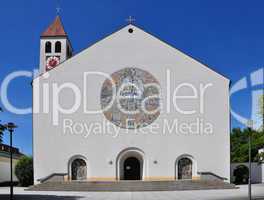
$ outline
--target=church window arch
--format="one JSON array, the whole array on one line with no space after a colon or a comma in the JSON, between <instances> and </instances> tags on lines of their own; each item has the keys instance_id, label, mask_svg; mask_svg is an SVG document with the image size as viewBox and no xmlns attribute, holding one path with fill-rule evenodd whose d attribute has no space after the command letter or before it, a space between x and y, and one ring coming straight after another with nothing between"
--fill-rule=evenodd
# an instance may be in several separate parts
<instances>
[{"instance_id":1,"label":"church window arch","mask_svg":"<svg viewBox=\"0 0 264 200\"><path fill-rule=\"evenodd\" d=\"M185 154L183 155L178 157L175 164L175 178L178 180L191 179L195 176L197 175L197 164L194 158L190 155Z\"/></svg>"},{"instance_id":2,"label":"church window arch","mask_svg":"<svg viewBox=\"0 0 264 200\"><path fill-rule=\"evenodd\" d=\"M79 181L83 180L87 180L88 172L88 164L87 159L83 156L79 155L75 155L77 156L74 156L70 159L68 164L69 172L69 179L71 180L75 180Z\"/></svg>"},{"instance_id":3,"label":"church window arch","mask_svg":"<svg viewBox=\"0 0 264 200\"><path fill-rule=\"evenodd\" d=\"M61 42L59 41L58 40L55 44L55 53L61 53Z\"/></svg>"},{"instance_id":4,"label":"church window arch","mask_svg":"<svg viewBox=\"0 0 264 200\"><path fill-rule=\"evenodd\" d=\"M52 47L52 46L51 42L47 41L45 44L45 52L47 53L51 53Z\"/></svg>"}]
</instances>

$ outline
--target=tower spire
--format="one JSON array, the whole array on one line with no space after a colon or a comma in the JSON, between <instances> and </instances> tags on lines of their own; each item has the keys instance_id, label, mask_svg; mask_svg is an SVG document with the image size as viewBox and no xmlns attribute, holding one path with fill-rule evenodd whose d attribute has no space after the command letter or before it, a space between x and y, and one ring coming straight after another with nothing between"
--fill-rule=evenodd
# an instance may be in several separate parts
<instances>
[{"instance_id":1,"label":"tower spire","mask_svg":"<svg viewBox=\"0 0 264 200\"><path fill-rule=\"evenodd\" d=\"M67 35L62 24L60 16L56 16L55 20L53 22L42 34L43 37L48 36L67 36Z\"/></svg>"}]
</instances>

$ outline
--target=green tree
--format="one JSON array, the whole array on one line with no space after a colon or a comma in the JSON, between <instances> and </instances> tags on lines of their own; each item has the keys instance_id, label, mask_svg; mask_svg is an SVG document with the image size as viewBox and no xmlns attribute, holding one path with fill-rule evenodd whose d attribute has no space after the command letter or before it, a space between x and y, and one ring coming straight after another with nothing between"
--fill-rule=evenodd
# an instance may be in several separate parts
<instances>
[{"instance_id":1,"label":"green tree","mask_svg":"<svg viewBox=\"0 0 264 200\"><path fill-rule=\"evenodd\" d=\"M33 185L33 161L32 157L24 156L22 157L21 157L15 167L15 173L18 179L21 186L26 187L32 185Z\"/></svg>"},{"instance_id":2,"label":"green tree","mask_svg":"<svg viewBox=\"0 0 264 200\"><path fill-rule=\"evenodd\" d=\"M236 128L232 130L231 137L231 162L237 163L242 162L248 162L248 147L249 149L248 143L249 129L244 129L242 130L238 128ZM258 150L264 147L264 134L263 130L259 132L254 130L251 130L252 140L252 157L256 162L258 159Z\"/></svg>"}]
</instances>

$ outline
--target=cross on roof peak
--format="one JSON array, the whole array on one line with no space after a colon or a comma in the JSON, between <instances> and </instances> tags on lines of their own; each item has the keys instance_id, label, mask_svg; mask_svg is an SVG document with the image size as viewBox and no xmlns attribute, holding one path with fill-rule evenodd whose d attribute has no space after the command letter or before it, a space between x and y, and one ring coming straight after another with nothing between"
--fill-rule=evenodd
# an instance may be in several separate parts
<instances>
[{"instance_id":1,"label":"cross on roof peak","mask_svg":"<svg viewBox=\"0 0 264 200\"><path fill-rule=\"evenodd\" d=\"M131 24L137 20L131 16L130 16L125 20L130 24Z\"/></svg>"}]
</instances>

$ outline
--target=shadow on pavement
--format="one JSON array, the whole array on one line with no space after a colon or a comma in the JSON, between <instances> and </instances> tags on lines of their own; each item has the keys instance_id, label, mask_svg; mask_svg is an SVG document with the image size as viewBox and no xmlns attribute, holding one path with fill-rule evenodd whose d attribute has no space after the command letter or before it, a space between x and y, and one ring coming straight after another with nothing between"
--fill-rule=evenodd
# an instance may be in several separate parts
<instances>
[{"instance_id":1,"label":"shadow on pavement","mask_svg":"<svg viewBox=\"0 0 264 200\"><path fill-rule=\"evenodd\" d=\"M24 194L26 195L14 195L14 200L79 200L83 197L73 196L64 196L48 195L32 195L28 194L30 195ZM0 199L3 200L9 200L9 195L5 195L7 194L3 195L0 195Z\"/></svg>"},{"instance_id":2,"label":"shadow on pavement","mask_svg":"<svg viewBox=\"0 0 264 200\"><path fill-rule=\"evenodd\" d=\"M254 197L256 198L251 198L254 200L264 200L264 197Z\"/></svg>"}]
</instances>

